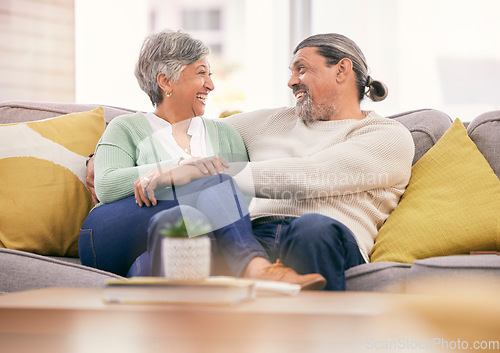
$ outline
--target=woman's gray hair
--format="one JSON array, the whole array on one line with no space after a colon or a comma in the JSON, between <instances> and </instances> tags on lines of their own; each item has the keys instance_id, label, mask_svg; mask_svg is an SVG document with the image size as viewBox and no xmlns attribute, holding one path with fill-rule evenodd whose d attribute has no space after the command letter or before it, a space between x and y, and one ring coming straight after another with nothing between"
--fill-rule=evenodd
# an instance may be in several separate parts
<instances>
[{"instance_id":1,"label":"woman's gray hair","mask_svg":"<svg viewBox=\"0 0 500 353\"><path fill-rule=\"evenodd\" d=\"M209 47L201 41L192 37L187 33L181 31L163 30L161 32L149 35L143 42L135 69L135 75L138 81L140 87L150 98L154 106L155 106L163 101L163 93L157 82L157 74L162 73L175 82L179 80L182 70L187 66L201 59L209 54Z\"/></svg>"},{"instance_id":2,"label":"woman's gray hair","mask_svg":"<svg viewBox=\"0 0 500 353\"><path fill-rule=\"evenodd\" d=\"M342 35L334 33L328 34L320 34L311 36L303 40L294 50L293 54L305 47L318 47L318 53L327 59L327 66L336 65L341 59L346 58L350 59L353 64L353 69L356 75L356 81L360 102L366 94L372 101L381 101L386 98L388 91L387 87L382 82L373 80L369 75L365 56L355 42Z\"/></svg>"}]
</instances>

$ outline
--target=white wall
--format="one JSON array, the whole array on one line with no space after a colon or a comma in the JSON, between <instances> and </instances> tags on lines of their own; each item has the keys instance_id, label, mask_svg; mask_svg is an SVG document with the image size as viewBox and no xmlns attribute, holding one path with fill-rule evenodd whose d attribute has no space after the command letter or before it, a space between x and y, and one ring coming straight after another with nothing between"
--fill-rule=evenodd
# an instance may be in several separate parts
<instances>
[{"instance_id":1,"label":"white wall","mask_svg":"<svg viewBox=\"0 0 500 353\"><path fill-rule=\"evenodd\" d=\"M289 65L291 57L289 45L289 0L247 0L245 8L246 24L245 49L244 55L245 75L241 84L246 91L247 101L243 108L245 111L289 105L290 89L286 86L289 78Z\"/></svg>"},{"instance_id":2,"label":"white wall","mask_svg":"<svg viewBox=\"0 0 500 353\"><path fill-rule=\"evenodd\" d=\"M147 95L140 90L133 72L135 63L143 40L148 32L148 26L149 4L147 0L75 0L75 41L76 63L76 103L94 103L112 105L136 109L151 110L151 104Z\"/></svg>"},{"instance_id":3,"label":"white wall","mask_svg":"<svg viewBox=\"0 0 500 353\"><path fill-rule=\"evenodd\" d=\"M500 12L500 2L496 0L420 0L416 2L403 2L404 6L401 6L399 27L401 31L399 38L400 85L406 84L400 105L407 107L435 107L444 111L452 117L467 121L488 110L500 109L500 94L485 104L475 102L478 95L491 96L492 91L498 91L498 82L488 82L478 83L476 78L482 75L500 77L498 72L483 72L490 69L481 63L493 61L498 64L497 68L500 69L500 47L497 43L500 39L500 22L497 17ZM462 71L440 65L440 61L451 58L457 61L470 60L478 64L468 67ZM453 102L445 98L446 91L455 89L456 84L464 87L459 92L463 98L463 102ZM452 70L452 80L443 80L443 69Z\"/></svg>"}]
</instances>

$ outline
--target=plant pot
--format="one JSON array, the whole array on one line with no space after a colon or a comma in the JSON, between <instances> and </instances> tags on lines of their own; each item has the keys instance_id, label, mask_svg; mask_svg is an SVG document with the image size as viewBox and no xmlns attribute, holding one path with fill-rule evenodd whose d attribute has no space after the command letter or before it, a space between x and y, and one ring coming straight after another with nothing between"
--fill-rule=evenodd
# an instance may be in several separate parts
<instances>
[{"instance_id":1,"label":"plant pot","mask_svg":"<svg viewBox=\"0 0 500 353\"><path fill-rule=\"evenodd\" d=\"M210 238L205 235L188 238L181 237L177 238L171 237L163 237L162 242L162 258L161 275L171 280L192 280L194 281L206 279L210 274L211 264L211 251Z\"/></svg>"}]
</instances>

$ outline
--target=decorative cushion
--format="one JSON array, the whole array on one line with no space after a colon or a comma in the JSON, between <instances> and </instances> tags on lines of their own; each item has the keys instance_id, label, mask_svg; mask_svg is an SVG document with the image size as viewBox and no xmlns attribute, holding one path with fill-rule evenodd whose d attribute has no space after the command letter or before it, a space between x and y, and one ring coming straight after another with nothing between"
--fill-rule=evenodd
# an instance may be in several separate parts
<instances>
[{"instance_id":1,"label":"decorative cushion","mask_svg":"<svg viewBox=\"0 0 500 353\"><path fill-rule=\"evenodd\" d=\"M66 256L78 256L78 238L81 225L92 207L91 197L85 185L86 169L85 162L87 157L94 149L105 128L104 111L101 106L91 111L71 114L43 120L24 123L0 125L0 165L1 175L0 202L2 209L0 216L0 247L30 252L43 255Z\"/></svg>"},{"instance_id":2,"label":"decorative cushion","mask_svg":"<svg viewBox=\"0 0 500 353\"><path fill-rule=\"evenodd\" d=\"M413 167L410 182L399 203L379 231L371 255L371 261L391 261L411 263L415 260L438 256L467 254L471 251L497 250L500 242L500 182L483 156L469 137L462 123L457 119L442 137Z\"/></svg>"}]
</instances>

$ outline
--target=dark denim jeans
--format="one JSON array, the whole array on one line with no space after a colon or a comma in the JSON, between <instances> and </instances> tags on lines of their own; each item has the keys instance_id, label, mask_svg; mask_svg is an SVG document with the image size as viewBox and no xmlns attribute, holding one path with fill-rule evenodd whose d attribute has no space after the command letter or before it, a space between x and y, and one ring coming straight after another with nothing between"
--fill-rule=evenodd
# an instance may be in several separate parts
<instances>
[{"instance_id":1,"label":"dark denim jeans","mask_svg":"<svg viewBox=\"0 0 500 353\"><path fill-rule=\"evenodd\" d=\"M133 196L94 208L87 217L81 229L79 241L79 253L82 264L122 275L150 275L155 274L157 259L148 257L155 251L153 245L159 236L159 232L166 222L173 222L189 213L191 220L206 218L210 221L212 230L208 235L217 241L212 248L223 256L234 276L238 276L251 258L258 256L267 257L265 251L253 235L246 200L232 178L226 175L217 175L203 178L158 196L157 206L138 207ZM135 260L141 255L140 261ZM148 230L150 240L148 245Z\"/></svg>"},{"instance_id":2,"label":"dark denim jeans","mask_svg":"<svg viewBox=\"0 0 500 353\"><path fill-rule=\"evenodd\" d=\"M181 217L192 219L208 219L212 225L212 232L208 233L212 240L214 253L222 255L233 275L239 276L249 261L254 257L258 256L266 258L272 262L279 258L285 266L293 268L300 274L313 273L321 273L328 280L326 290L345 290L345 270L365 262L350 230L341 223L328 217L317 214L307 214L297 218L287 217L282 220L258 225L252 228L245 199L232 178L224 175L203 178L177 189L175 193L166 193L158 202L157 206L147 207L138 207L133 196L108 204L102 205L92 210L82 226L79 242L79 250L82 264L126 276L140 275L144 276L158 275L161 255L159 251L160 230L167 223L174 223Z\"/></svg>"},{"instance_id":3,"label":"dark denim jeans","mask_svg":"<svg viewBox=\"0 0 500 353\"><path fill-rule=\"evenodd\" d=\"M292 268L300 274L315 273L320 273L327 279L325 290L345 290L345 271L351 267L365 263L353 234L345 225L331 218L318 214L310 213L297 218L287 217L281 220L253 226L253 233L269 255L272 262L279 258L284 265Z\"/></svg>"}]
</instances>

